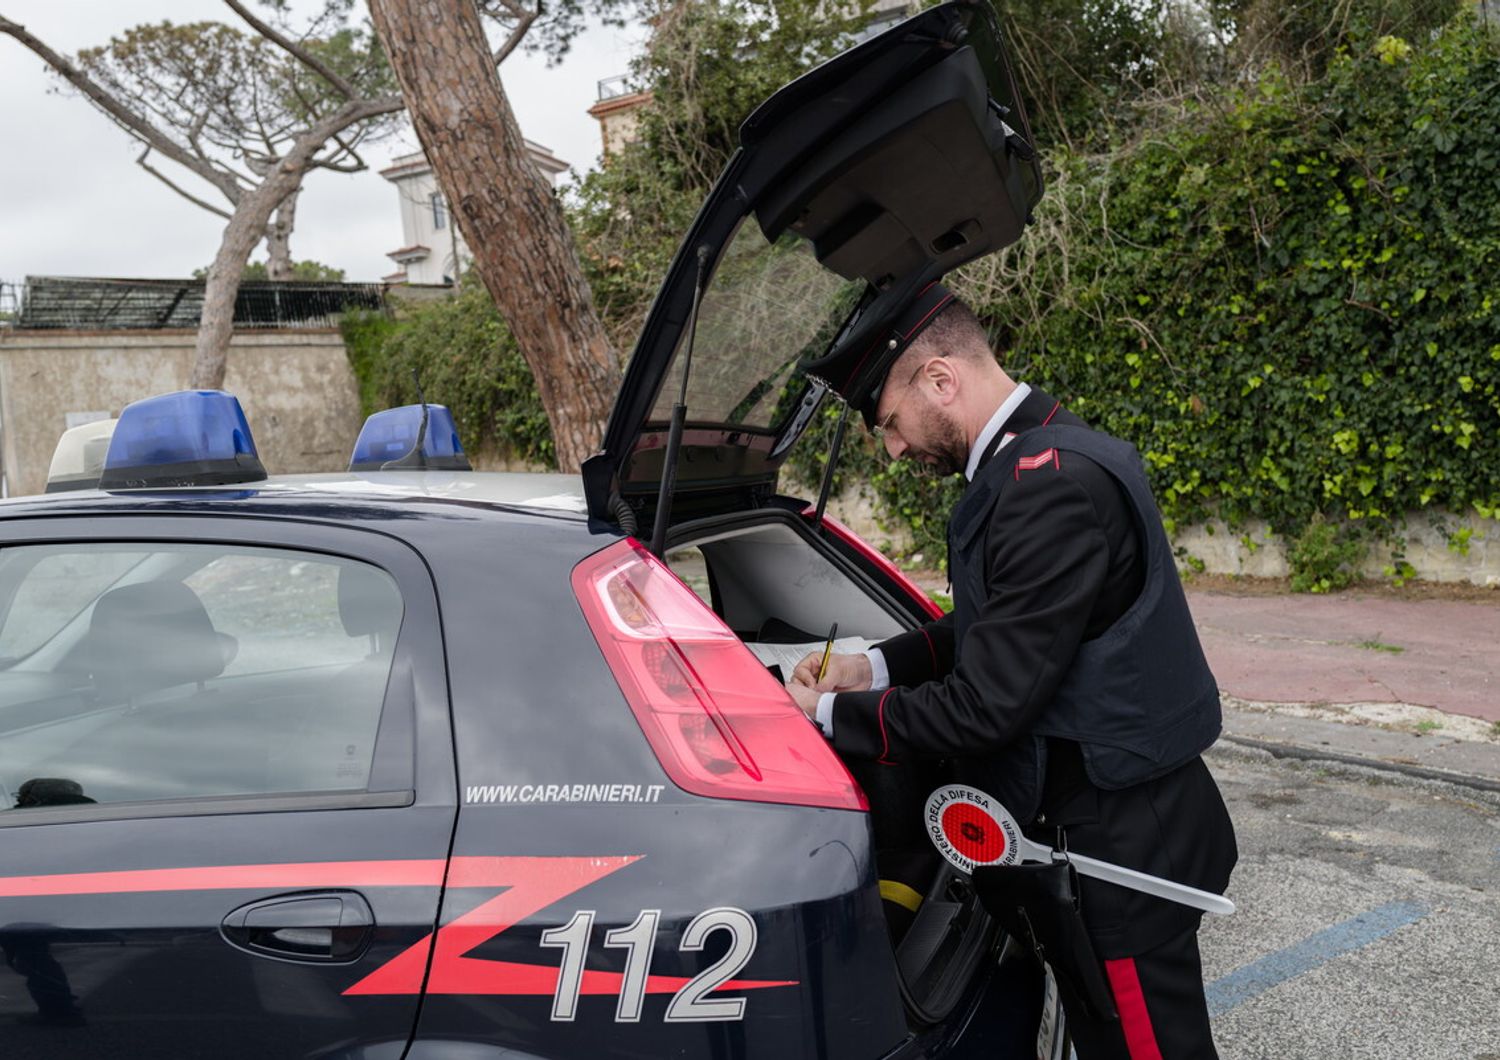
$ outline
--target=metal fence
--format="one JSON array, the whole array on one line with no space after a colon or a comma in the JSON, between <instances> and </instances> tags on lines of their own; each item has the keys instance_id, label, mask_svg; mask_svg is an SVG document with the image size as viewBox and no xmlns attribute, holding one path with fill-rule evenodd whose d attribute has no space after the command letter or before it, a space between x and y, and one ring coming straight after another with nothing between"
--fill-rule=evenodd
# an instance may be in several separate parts
<instances>
[{"instance_id":1,"label":"metal fence","mask_svg":"<svg viewBox=\"0 0 1500 1060\"><path fill-rule=\"evenodd\" d=\"M631 94L634 90L630 84L630 75L622 74L599 80L597 84L597 101L601 102Z\"/></svg>"},{"instance_id":2,"label":"metal fence","mask_svg":"<svg viewBox=\"0 0 1500 1060\"><path fill-rule=\"evenodd\" d=\"M138 329L197 328L202 316L205 280L153 280L63 277L27 277L22 284L0 283L0 326L30 329ZM234 312L235 328L335 327L339 316L350 309L386 310L383 284L247 281L239 285Z\"/></svg>"}]
</instances>

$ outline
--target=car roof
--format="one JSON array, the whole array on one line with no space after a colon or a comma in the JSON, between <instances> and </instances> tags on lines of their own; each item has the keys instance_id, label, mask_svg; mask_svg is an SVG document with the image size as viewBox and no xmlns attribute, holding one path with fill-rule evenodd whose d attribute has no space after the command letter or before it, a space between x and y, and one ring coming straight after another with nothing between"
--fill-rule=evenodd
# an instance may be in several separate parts
<instances>
[{"instance_id":1,"label":"car roof","mask_svg":"<svg viewBox=\"0 0 1500 1060\"><path fill-rule=\"evenodd\" d=\"M588 516L580 477L554 473L429 471L382 471L378 472L279 475L255 482L223 485L104 491L93 489L8 498L0 502L0 518L36 515L94 514L155 511L189 512L200 515L222 512L316 516L352 506L374 510L400 505L405 511L429 506L435 513L459 507L475 512L540 514L584 523Z\"/></svg>"}]
</instances>

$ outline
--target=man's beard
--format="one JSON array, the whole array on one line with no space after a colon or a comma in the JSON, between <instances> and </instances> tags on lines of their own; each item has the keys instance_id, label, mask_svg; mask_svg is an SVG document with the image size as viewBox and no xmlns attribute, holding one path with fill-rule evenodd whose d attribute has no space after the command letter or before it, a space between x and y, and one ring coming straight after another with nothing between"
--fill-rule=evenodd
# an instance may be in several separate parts
<instances>
[{"instance_id":1,"label":"man's beard","mask_svg":"<svg viewBox=\"0 0 1500 1060\"><path fill-rule=\"evenodd\" d=\"M914 460L935 475L944 477L962 472L966 469L969 454L963 431L956 420L941 409L924 405L920 419L922 430L929 440L920 453L913 456Z\"/></svg>"}]
</instances>

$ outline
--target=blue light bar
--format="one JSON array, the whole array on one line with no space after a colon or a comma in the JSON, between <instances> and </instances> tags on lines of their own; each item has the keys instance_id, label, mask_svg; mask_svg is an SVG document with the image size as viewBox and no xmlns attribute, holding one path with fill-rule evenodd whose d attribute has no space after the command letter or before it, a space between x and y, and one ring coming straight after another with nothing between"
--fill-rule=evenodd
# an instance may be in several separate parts
<instances>
[{"instance_id":1,"label":"blue light bar","mask_svg":"<svg viewBox=\"0 0 1500 1060\"><path fill-rule=\"evenodd\" d=\"M99 483L100 489L151 488L223 484L266 479L244 412L235 396L217 390L182 391L144 399L125 406L112 435Z\"/></svg>"},{"instance_id":2,"label":"blue light bar","mask_svg":"<svg viewBox=\"0 0 1500 1060\"><path fill-rule=\"evenodd\" d=\"M422 433L423 405L415 404L380 411L368 417L355 443L349 467L349 471L408 470L472 470L464 453L451 412L444 405L426 404L427 426ZM422 446L417 448L418 434L422 435Z\"/></svg>"}]
</instances>

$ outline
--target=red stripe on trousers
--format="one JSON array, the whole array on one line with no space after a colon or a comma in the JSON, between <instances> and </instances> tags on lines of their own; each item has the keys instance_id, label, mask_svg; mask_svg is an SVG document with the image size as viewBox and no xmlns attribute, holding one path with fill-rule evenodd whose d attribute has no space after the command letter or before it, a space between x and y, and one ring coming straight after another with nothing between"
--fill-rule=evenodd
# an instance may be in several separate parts
<instances>
[{"instance_id":1,"label":"red stripe on trousers","mask_svg":"<svg viewBox=\"0 0 1500 1060\"><path fill-rule=\"evenodd\" d=\"M1162 1060L1140 982L1134 958L1105 960L1105 967L1120 1018L1129 1056L1133 1060Z\"/></svg>"}]
</instances>

